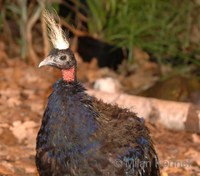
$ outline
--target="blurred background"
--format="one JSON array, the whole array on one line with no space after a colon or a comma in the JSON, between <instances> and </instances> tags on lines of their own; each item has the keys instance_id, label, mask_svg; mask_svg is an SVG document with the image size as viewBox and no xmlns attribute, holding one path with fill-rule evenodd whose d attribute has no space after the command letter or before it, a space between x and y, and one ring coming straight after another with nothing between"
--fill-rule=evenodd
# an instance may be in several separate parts
<instances>
[{"instance_id":1,"label":"blurred background","mask_svg":"<svg viewBox=\"0 0 200 176\"><path fill-rule=\"evenodd\" d=\"M85 81L93 84L97 78L106 77L112 78L111 82L120 82L117 90L132 94L137 94L170 100L199 102L200 90L199 92L200 66L200 1L196 0L186 0L182 1L176 0L163 1L159 0L120 0L73 0L37 1L19 0L17 1L5 0L0 2L0 30L1 48L9 59L17 58L31 65L36 66L48 53L51 48L48 38L46 27L41 17L42 9L47 8L58 16L60 16L60 21L70 40L72 49L77 53L81 60L87 63L92 63L97 69L92 75L83 73L81 81ZM100 72L98 68L103 68ZM100 87L97 82L96 87ZM89 69L83 69L84 71Z\"/></svg>"},{"instance_id":2,"label":"blurred background","mask_svg":"<svg viewBox=\"0 0 200 176\"><path fill-rule=\"evenodd\" d=\"M48 38L48 29L42 18L42 12L44 8L52 12L60 23L68 36L71 47L78 61L78 78L87 88L112 93L123 93L179 102L192 103L196 106L200 107L200 0L73 0L0 0L0 7L0 175L36 175L34 160L35 150L35 139L48 96L52 90L51 85L61 76L59 71L51 68L37 69L39 62L47 56L52 47ZM200 138L198 134L190 132L170 130L159 124L148 124L154 139L162 165L162 176L175 175L198 175L200 168ZM179 165L186 162L186 166Z\"/></svg>"}]
</instances>

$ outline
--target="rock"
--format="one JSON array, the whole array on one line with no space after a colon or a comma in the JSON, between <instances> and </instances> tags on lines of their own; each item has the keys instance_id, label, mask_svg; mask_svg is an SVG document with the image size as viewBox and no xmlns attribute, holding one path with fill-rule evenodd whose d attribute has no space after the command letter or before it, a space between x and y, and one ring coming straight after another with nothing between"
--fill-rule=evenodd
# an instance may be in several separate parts
<instances>
[{"instance_id":1,"label":"rock","mask_svg":"<svg viewBox=\"0 0 200 176\"><path fill-rule=\"evenodd\" d=\"M121 86L118 80L110 77L106 77L108 78L102 78L95 81L94 85L94 89L110 93L119 93L121 90Z\"/></svg>"}]
</instances>

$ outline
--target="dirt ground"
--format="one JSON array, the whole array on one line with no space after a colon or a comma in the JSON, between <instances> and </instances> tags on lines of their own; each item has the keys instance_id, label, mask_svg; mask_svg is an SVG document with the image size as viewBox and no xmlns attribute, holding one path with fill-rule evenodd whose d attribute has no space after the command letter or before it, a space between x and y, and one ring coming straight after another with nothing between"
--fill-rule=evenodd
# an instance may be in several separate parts
<instances>
[{"instance_id":1,"label":"dirt ground","mask_svg":"<svg viewBox=\"0 0 200 176\"><path fill-rule=\"evenodd\" d=\"M41 121L42 116L47 100L47 98L51 91L51 86L60 75L59 71L51 68L39 69L36 67L29 66L19 59L1 59L4 53L0 53L0 131L0 176L9 175L22 176L20 175L34 176L38 174L34 162L36 137ZM150 129L160 160L161 170L162 176L196 176L200 175L200 135L183 132L177 132L169 130L158 124L151 124L147 123ZM92 72L95 68L91 67L88 72L92 80ZM79 77L84 78L84 73L79 72Z\"/></svg>"}]
</instances>

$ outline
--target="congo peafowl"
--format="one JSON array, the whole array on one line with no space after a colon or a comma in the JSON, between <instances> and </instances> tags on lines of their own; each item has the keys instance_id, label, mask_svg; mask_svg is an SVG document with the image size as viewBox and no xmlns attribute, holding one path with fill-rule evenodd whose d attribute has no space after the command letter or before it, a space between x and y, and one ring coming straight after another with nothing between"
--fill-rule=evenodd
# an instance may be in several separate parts
<instances>
[{"instance_id":1,"label":"congo peafowl","mask_svg":"<svg viewBox=\"0 0 200 176\"><path fill-rule=\"evenodd\" d=\"M129 176L158 176L160 175L157 155L153 145L152 140L142 118L137 117L135 113L131 112L127 109L120 108L116 105L112 105L104 103L102 101L90 96L85 92L85 88L77 81L76 73L77 65L75 57L73 53L69 48L69 44L59 24L54 19L54 18L47 10L44 14L44 18L49 26L50 39L55 48L49 54L39 65L39 67L46 66L52 66L61 70L62 74L62 78L55 83L53 87L53 91L49 97L48 102L42 121L41 127L38 133L36 148L36 165L40 176Z\"/></svg>"}]
</instances>

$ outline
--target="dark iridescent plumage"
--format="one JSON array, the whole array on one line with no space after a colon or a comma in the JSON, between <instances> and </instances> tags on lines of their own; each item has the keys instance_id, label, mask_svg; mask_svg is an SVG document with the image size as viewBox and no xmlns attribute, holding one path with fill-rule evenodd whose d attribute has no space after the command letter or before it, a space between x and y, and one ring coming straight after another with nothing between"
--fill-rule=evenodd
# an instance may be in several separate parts
<instances>
[{"instance_id":1,"label":"dark iridescent plumage","mask_svg":"<svg viewBox=\"0 0 200 176\"><path fill-rule=\"evenodd\" d=\"M54 84L53 91L48 100L48 104L43 117L42 125L37 138L37 148L36 163L40 176L62 176L66 175L89 176L103 175L118 176L128 175L139 176L156 176L160 175L157 160L157 156L150 138L148 129L144 126L144 120L139 118L133 113L126 109L122 109L117 106L106 104L86 94L84 89L81 84L76 81L69 83L61 79Z\"/></svg>"}]
</instances>

